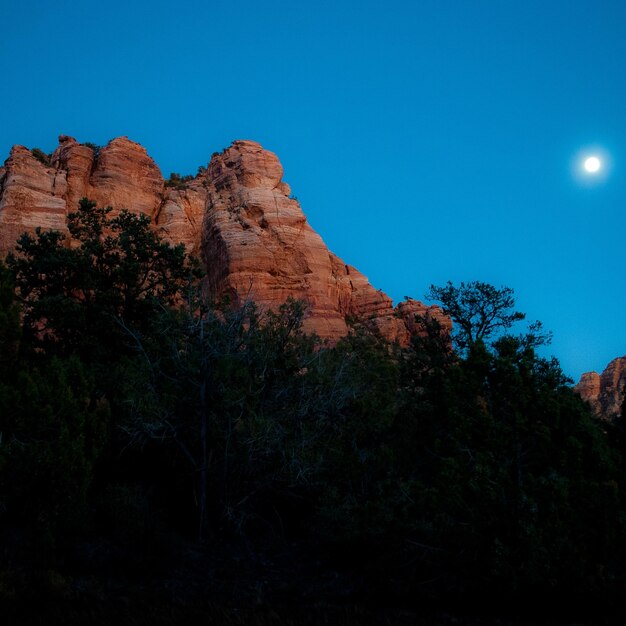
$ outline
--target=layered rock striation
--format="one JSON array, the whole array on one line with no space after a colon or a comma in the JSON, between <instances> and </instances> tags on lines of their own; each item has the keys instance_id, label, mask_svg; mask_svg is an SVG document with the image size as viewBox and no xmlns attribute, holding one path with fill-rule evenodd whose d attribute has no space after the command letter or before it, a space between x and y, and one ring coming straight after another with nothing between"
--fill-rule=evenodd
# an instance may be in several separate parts
<instances>
[{"instance_id":1,"label":"layered rock striation","mask_svg":"<svg viewBox=\"0 0 626 626\"><path fill-rule=\"evenodd\" d=\"M606 419L613 419L620 414L626 393L626 356L622 356L611 361L601 375L596 372L584 373L578 383L574 388L580 396L590 404L597 415Z\"/></svg>"},{"instance_id":2,"label":"layered rock striation","mask_svg":"<svg viewBox=\"0 0 626 626\"><path fill-rule=\"evenodd\" d=\"M289 185L282 181L283 169L277 157L252 141L236 141L233 145L212 159L203 177L207 192L207 202L202 231L202 256L206 266L210 293L229 294L237 300L249 298L262 307L274 307L290 296L304 300L308 306L309 316L305 323L305 329L334 340L346 334L348 320L356 320L383 336L407 344L414 316L407 306L394 309L391 299L371 286L364 275L330 252L319 235L311 228L296 199L292 197ZM449 323L437 307L427 307L415 301L414 312L437 317L444 324Z\"/></svg>"},{"instance_id":3,"label":"layered rock striation","mask_svg":"<svg viewBox=\"0 0 626 626\"><path fill-rule=\"evenodd\" d=\"M101 206L111 206L116 213L123 208L148 215L162 235L172 243L184 243L188 251L201 257L207 273L206 281L210 294L217 298L228 294L235 304L252 299L261 309L276 308L290 296L304 301L307 305L306 330L332 342L347 333L349 322L361 324L380 335L405 345L417 330L415 315L437 319L448 330L452 322L436 307L409 300L395 307L390 298L370 284L365 276L330 252L319 235L312 229L287 183L283 182L283 169L276 155L252 141L236 141L220 154L214 154L207 168L202 168L195 178L175 187L168 187L159 169L143 147L125 137L114 139L98 151L63 134L48 163L42 163L24 146L15 146L0 173L0 255L12 249L18 236L37 227L66 231L66 215L77 208L80 198L87 197Z\"/></svg>"}]
</instances>

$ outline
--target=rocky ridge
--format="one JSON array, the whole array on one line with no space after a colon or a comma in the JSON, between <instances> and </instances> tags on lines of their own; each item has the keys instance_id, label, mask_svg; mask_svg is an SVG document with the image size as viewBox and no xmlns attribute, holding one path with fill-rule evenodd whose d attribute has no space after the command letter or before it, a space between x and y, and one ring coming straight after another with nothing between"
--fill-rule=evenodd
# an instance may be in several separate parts
<instances>
[{"instance_id":1,"label":"rocky ridge","mask_svg":"<svg viewBox=\"0 0 626 626\"><path fill-rule=\"evenodd\" d=\"M619 415L626 395L626 355L612 360L601 374L594 372L583 373L580 380L574 388L581 397L589 403L598 416L608 419L612 419Z\"/></svg>"},{"instance_id":2,"label":"rocky ridge","mask_svg":"<svg viewBox=\"0 0 626 626\"><path fill-rule=\"evenodd\" d=\"M189 252L200 256L207 271L207 286L214 297L229 295L236 304L251 298L262 308L276 308L290 296L304 301L307 305L306 330L333 341L346 334L350 320L360 323L383 337L406 345L415 331L415 314L437 319L445 328L450 328L451 321L436 307L409 300L394 307L390 298L372 286L364 275L329 251L321 238L311 227L283 177L283 169L276 155L252 141L236 141L221 153L214 154L207 168L201 168L197 176L177 186L168 186L158 167L142 146L124 137L114 139L98 150L61 134L59 144L47 163L39 160L24 146L14 146L0 173L0 256L13 249L19 234L39 227L67 232L66 215L77 208L80 198L86 197L102 206L111 206L115 212L124 208L150 216L154 226L169 242L184 243Z\"/></svg>"}]
</instances>

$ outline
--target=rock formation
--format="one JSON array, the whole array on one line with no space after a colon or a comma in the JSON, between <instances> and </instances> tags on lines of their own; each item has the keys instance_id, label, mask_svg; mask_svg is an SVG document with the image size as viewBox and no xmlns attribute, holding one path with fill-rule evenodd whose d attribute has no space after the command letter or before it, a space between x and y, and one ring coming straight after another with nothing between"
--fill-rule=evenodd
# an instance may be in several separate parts
<instances>
[{"instance_id":1,"label":"rock formation","mask_svg":"<svg viewBox=\"0 0 626 626\"><path fill-rule=\"evenodd\" d=\"M311 228L297 201L291 197L289 185L282 181L283 169L277 157L252 141L236 141L233 145L212 159L204 176L208 196L202 232L202 255L206 265L209 286L212 293L227 293L239 300L250 298L262 307L274 307L289 296L304 300L308 304L309 316L304 327L326 338L335 339L347 333L347 319L357 320L385 337L407 343L410 332L405 321L410 315L401 316L387 296L370 285L365 276L328 251L320 236ZM416 302L415 312L443 317L437 307L428 308Z\"/></svg>"},{"instance_id":2,"label":"rock formation","mask_svg":"<svg viewBox=\"0 0 626 626\"><path fill-rule=\"evenodd\" d=\"M447 329L452 325L438 307L409 300L394 308L390 298L370 285L365 276L329 251L319 235L311 228L288 184L282 181L283 169L276 155L252 141L236 141L220 154L214 154L208 167L191 180L177 186L167 186L159 169L143 147L125 137L115 139L98 151L63 134L48 163L42 163L25 147L15 146L0 173L0 255L12 249L18 236L37 227L66 231L66 215L77 208L80 197L87 197L101 206L111 206L115 212L124 208L150 216L155 227L171 242L185 244L188 251L201 257L207 272L207 286L214 297L229 295L236 304L250 298L262 308L276 308L290 296L305 301L308 311L304 329L334 341L347 333L350 319L385 337L405 345L416 331L415 314L434 317Z\"/></svg>"},{"instance_id":3,"label":"rock formation","mask_svg":"<svg viewBox=\"0 0 626 626\"><path fill-rule=\"evenodd\" d=\"M36 159L28 149L22 146L14 146L6 162L0 180L0 256L13 248L18 237L25 231L31 231L39 226L45 229L66 230L67 200L67 171L46 166Z\"/></svg>"},{"instance_id":4,"label":"rock formation","mask_svg":"<svg viewBox=\"0 0 626 626\"><path fill-rule=\"evenodd\" d=\"M589 402L596 414L607 419L611 419L620 414L621 409L626 393L626 355L612 360L604 371L600 374L593 372L584 373L578 383L574 388L582 398Z\"/></svg>"}]
</instances>

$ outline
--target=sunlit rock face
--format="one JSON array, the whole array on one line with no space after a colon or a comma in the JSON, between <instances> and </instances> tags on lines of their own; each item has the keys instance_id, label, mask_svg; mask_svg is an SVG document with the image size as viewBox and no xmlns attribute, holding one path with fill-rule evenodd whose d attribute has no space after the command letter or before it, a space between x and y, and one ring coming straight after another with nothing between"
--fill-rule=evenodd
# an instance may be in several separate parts
<instances>
[{"instance_id":1,"label":"sunlit rock face","mask_svg":"<svg viewBox=\"0 0 626 626\"><path fill-rule=\"evenodd\" d=\"M0 253L2 257L15 246L15 242L24 231L33 231L37 226L47 229L66 231L66 217L67 171L47 166L36 159L27 148L18 145L13 148L0 173Z\"/></svg>"},{"instance_id":2,"label":"sunlit rock face","mask_svg":"<svg viewBox=\"0 0 626 626\"><path fill-rule=\"evenodd\" d=\"M292 197L289 185L282 180L283 169L276 155L252 141L236 141L220 154L214 154L208 167L191 180L176 188L167 186L159 169L143 147L125 137L114 139L97 152L63 134L48 164L40 163L27 148L16 146L0 171L0 254L13 249L18 235L39 226L66 231L66 215L77 208L80 198L87 197L101 206L112 206L114 214L124 208L151 217L154 227L171 243L184 243L188 251L201 257L207 272L206 281L210 294L216 298L227 295L236 303L253 299L261 309L276 308L290 296L304 301L307 306L306 330L332 342L348 333L348 322L362 325L384 337L406 346L417 329L415 315L437 319L448 330L451 324L438 307L429 307L411 299L395 307L388 296L372 287L365 276L330 252L319 235L311 228L296 199Z\"/></svg>"},{"instance_id":3,"label":"sunlit rock face","mask_svg":"<svg viewBox=\"0 0 626 626\"><path fill-rule=\"evenodd\" d=\"M73 210L77 207L80 199L91 195L91 188L90 181L95 159L94 151L89 147L80 144L72 137L61 135L59 139L59 146L52 155L51 164L56 171L65 172L67 183L64 199L66 203L66 209Z\"/></svg>"},{"instance_id":4,"label":"sunlit rock face","mask_svg":"<svg viewBox=\"0 0 626 626\"><path fill-rule=\"evenodd\" d=\"M124 136L113 140L100 150L98 157L95 161L89 181L89 192L87 196L99 206L111 205L115 212L122 208L147 215L154 218L164 199L164 180L159 168L149 156L143 147Z\"/></svg>"},{"instance_id":5,"label":"sunlit rock face","mask_svg":"<svg viewBox=\"0 0 626 626\"><path fill-rule=\"evenodd\" d=\"M157 165L141 145L124 137L114 139L96 152L89 146L80 144L72 137L60 135L59 145L46 165L37 160L28 149L22 146L15 146L0 173L0 252L2 256L14 248L17 237L24 232L32 232L37 227L66 231L66 215L77 209L80 198L87 197L100 206L112 206L114 215L123 209L149 216L165 238L177 243L185 243L189 251L199 253L200 229L206 204L206 193L201 184L194 180L184 189L168 188Z\"/></svg>"},{"instance_id":6,"label":"sunlit rock face","mask_svg":"<svg viewBox=\"0 0 626 626\"><path fill-rule=\"evenodd\" d=\"M406 345L409 341L416 313L439 317L447 328L450 324L437 307L429 307L415 301L413 310L406 302L395 310L390 298L372 286L364 275L330 252L319 235L311 228L297 200L292 197L289 185L282 181L283 169L276 155L252 141L237 141L222 153L213 157L205 175L208 198L202 233L202 254L207 270L208 287L212 293L229 295L239 302L249 298L263 308L275 308L290 296L304 301L309 309L304 329L334 341L348 332L347 321L352 320L387 338Z\"/></svg>"},{"instance_id":7,"label":"sunlit rock face","mask_svg":"<svg viewBox=\"0 0 626 626\"><path fill-rule=\"evenodd\" d=\"M594 372L585 373L574 388L579 394L584 399L591 405L595 413L601 417L608 419L612 419L620 414L621 408L626 392L626 355L612 360L602 374Z\"/></svg>"},{"instance_id":8,"label":"sunlit rock face","mask_svg":"<svg viewBox=\"0 0 626 626\"><path fill-rule=\"evenodd\" d=\"M16 238L23 232L31 232L37 227L66 231L66 215L77 209L81 197L87 197L100 205L112 206L115 213L124 208L154 217L163 200L164 182L160 170L142 147L124 137L113 140L96 155L92 148L80 144L70 136L60 135L58 148L53 152L48 165L37 160L27 148L15 146L5 164L0 191L0 253L5 253L14 247Z\"/></svg>"}]
</instances>

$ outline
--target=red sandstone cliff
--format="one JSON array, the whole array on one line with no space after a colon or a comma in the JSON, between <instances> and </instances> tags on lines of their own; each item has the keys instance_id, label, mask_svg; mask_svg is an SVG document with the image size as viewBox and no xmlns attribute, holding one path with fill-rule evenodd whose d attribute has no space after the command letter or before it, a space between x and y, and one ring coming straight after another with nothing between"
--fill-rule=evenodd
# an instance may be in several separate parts
<instances>
[{"instance_id":1,"label":"red sandstone cliff","mask_svg":"<svg viewBox=\"0 0 626 626\"><path fill-rule=\"evenodd\" d=\"M582 398L590 403L596 414L610 420L620 413L626 392L626 355L612 360L602 374L594 372L589 372L582 375L580 380L574 388Z\"/></svg>"},{"instance_id":2,"label":"red sandstone cliff","mask_svg":"<svg viewBox=\"0 0 626 626\"><path fill-rule=\"evenodd\" d=\"M167 187L159 169L143 147L125 137L114 139L97 153L68 136L61 136L48 165L38 161L26 147L15 146L0 173L0 255L12 249L18 236L39 226L66 231L66 214L76 209L80 198L87 197L101 206L112 206L115 212L125 208L148 215L165 238L175 243L184 243L190 252L201 256L207 271L207 282L213 296L228 294L237 302L252 298L261 308L275 308L290 296L303 300L309 305L305 328L333 341L347 333L347 319L353 319L385 337L406 344L415 329L415 313L436 318L448 329L451 325L440 309L410 300L394 308L390 298L370 285L365 276L330 252L320 237L310 226L297 201L291 197L289 185L282 181L283 169L276 155L252 141L236 141L222 153L214 155L207 169L181 188Z\"/></svg>"}]
</instances>

